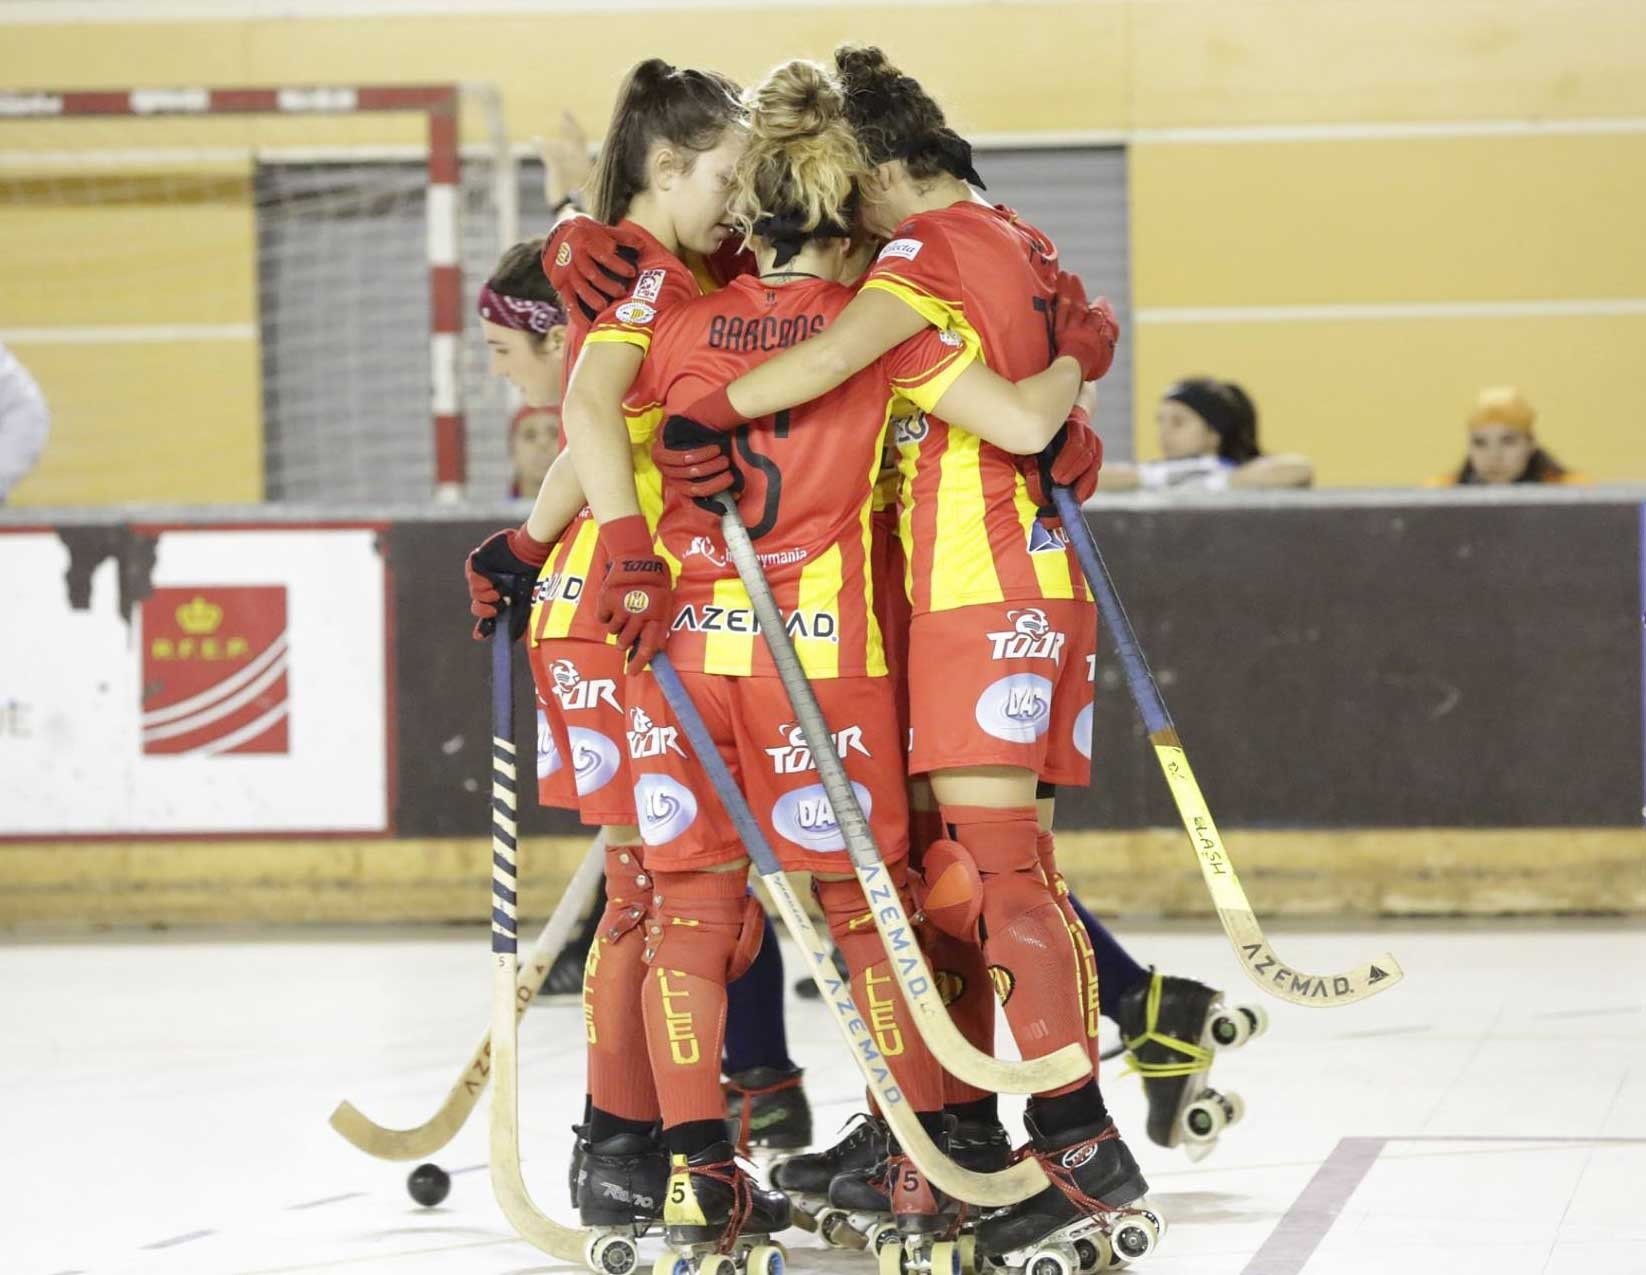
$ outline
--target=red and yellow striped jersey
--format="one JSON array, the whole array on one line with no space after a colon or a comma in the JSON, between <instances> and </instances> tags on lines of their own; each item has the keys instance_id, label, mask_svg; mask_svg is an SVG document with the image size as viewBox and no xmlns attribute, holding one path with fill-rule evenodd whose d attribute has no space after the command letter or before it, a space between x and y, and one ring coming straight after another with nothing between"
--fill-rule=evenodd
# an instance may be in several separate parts
<instances>
[{"instance_id":1,"label":"red and yellow striped jersey","mask_svg":"<svg viewBox=\"0 0 1646 1275\"><path fill-rule=\"evenodd\" d=\"M927 329L821 399L734 430L733 447L745 482L738 504L807 674L819 678L884 675L887 666L874 609L870 564L873 497L888 425L898 412L914 413L936 401L973 358L973 352L952 335ZM674 310L660 320L647 365L667 411L681 411L715 387L729 382L774 354L819 332L845 308L856 290L823 279L770 288L753 277L741 277L720 292ZM675 577L675 614L668 652L679 668L732 676L776 676L770 653L758 633L748 593L728 557L717 517L702 510L679 487L666 487L657 536Z\"/></svg>"},{"instance_id":2,"label":"red and yellow striped jersey","mask_svg":"<svg viewBox=\"0 0 1646 1275\"><path fill-rule=\"evenodd\" d=\"M1041 526L1014 457L929 414L899 421L896 434L902 477L900 527L908 565L906 577L914 614L1003 601L1088 596L1077 561L1064 533ZM939 330L956 335L999 375L1016 381L1044 370L1055 356L1051 325L1057 251L1048 238L1008 209L966 202L915 215L901 225L879 254L862 287L885 291L907 303Z\"/></svg>"},{"instance_id":3,"label":"red and yellow striped jersey","mask_svg":"<svg viewBox=\"0 0 1646 1275\"><path fill-rule=\"evenodd\" d=\"M642 244L636 279L629 294L587 324L573 307L565 361L567 382L584 345L605 342L628 343L648 353L658 316L699 297L705 288L714 288L715 272L701 262L689 267L641 227L625 220L621 226ZM594 619L594 600L607 564L598 547L598 526L586 506L556 542L534 588L530 632L532 641L569 637L595 641L610 640L606 628ZM651 443L661 415L647 357L622 405L633 452L637 492L642 512L654 527L661 510L661 478L651 457Z\"/></svg>"}]
</instances>

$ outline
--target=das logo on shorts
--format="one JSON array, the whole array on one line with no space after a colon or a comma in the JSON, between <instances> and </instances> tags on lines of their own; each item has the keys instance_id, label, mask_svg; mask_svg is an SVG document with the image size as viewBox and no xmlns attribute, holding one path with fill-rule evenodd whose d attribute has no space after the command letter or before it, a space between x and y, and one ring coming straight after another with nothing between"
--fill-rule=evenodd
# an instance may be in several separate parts
<instances>
[{"instance_id":1,"label":"das logo on shorts","mask_svg":"<svg viewBox=\"0 0 1646 1275\"><path fill-rule=\"evenodd\" d=\"M290 702L286 587L271 586L156 588L141 606L142 675L141 692L142 753L149 755L289 754L288 721Z\"/></svg>"},{"instance_id":2,"label":"das logo on shorts","mask_svg":"<svg viewBox=\"0 0 1646 1275\"><path fill-rule=\"evenodd\" d=\"M772 825L781 836L811 852L842 851L847 847L837 817L822 785L815 784L782 794L772 808ZM852 788L866 820L872 813L872 796L865 786L853 780Z\"/></svg>"},{"instance_id":3,"label":"das logo on shorts","mask_svg":"<svg viewBox=\"0 0 1646 1275\"><path fill-rule=\"evenodd\" d=\"M682 835L693 824L698 812L697 800L688 788L670 776L659 774L641 774L634 783L636 805L642 841L649 846L664 845Z\"/></svg>"}]
</instances>

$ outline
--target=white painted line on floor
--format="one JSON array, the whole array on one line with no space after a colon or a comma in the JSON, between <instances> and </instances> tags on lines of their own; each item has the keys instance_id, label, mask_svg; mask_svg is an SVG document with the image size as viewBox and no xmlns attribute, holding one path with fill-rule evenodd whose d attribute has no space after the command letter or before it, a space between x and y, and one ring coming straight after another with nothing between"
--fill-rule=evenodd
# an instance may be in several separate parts
<instances>
[{"instance_id":1,"label":"white painted line on floor","mask_svg":"<svg viewBox=\"0 0 1646 1275\"><path fill-rule=\"evenodd\" d=\"M142 1246L143 1250L155 1250L178 1246L217 1233L212 1229L204 1229L183 1234Z\"/></svg>"},{"instance_id":2,"label":"white painted line on floor","mask_svg":"<svg viewBox=\"0 0 1646 1275\"><path fill-rule=\"evenodd\" d=\"M287 1211L297 1211L310 1209L341 1201L365 1196L365 1192L356 1191L332 1196L287 1206Z\"/></svg>"},{"instance_id":3,"label":"white painted line on floor","mask_svg":"<svg viewBox=\"0 0 1646 1275\"><path fill-rule=\"evenodd\" d=\"M1243 1270L1240 1275L1299 1275L1347 1202L1383 1150L1386 1138L1346 1138L1341 1139Z\"/></svg>"}]
</instances>

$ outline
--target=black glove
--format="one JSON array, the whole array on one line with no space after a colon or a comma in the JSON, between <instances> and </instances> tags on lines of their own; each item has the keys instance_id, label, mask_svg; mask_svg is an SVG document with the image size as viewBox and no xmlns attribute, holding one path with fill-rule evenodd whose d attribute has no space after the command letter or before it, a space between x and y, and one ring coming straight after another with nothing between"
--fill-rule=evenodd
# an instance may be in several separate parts
<instances>
[{"instance_id":1,"label":"black glove","mask_svg":"<svg viewBox=\"0 0 1646 1275\"><path fill-rule=\"evenodd\" d=\"M683 486L700 508L717 516L724 512L718 496L729 495L734 502L743 491L743 475L734 458L732 434L707 427L686 416L672 416L667 420L659 440L653 447L653 458L666 481Z\"/></svg>"},{"instance_id":2,"label":"black glove","mask_svg":"<svg viewBox=\"0 0 1646 1275\"><path fill-rule=\"evenodd\" d=\"M471 602L470 611L477 619L473 636L478 640L489 636L494 631L499 610L506 607L511 641L519 641L529 622L532 594L538 574L552 547L534 539L522 528L496 532L467 556L465 571Z\"/></svg>"}]
</instances>

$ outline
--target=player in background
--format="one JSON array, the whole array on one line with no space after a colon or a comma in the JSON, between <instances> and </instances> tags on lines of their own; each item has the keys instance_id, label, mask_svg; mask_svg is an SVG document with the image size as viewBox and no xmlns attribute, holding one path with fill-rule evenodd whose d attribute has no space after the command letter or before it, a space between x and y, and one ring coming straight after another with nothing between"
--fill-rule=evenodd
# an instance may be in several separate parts
<instances>
[{"instance_id":1,"label":"player in background","mask_svg":"<svg viewBox=\"0 0 1646 1275\"><path fill-rule=\"evenodd\" d=\"M1096 1031L1096 989L1043 865L1053 862L1050 784L1088 782L1089 762L1073 741L1090 701L1096 618L1067 537L1047 526L1016 462L976 435L930 412L900 432L901 522L913 615L910 627L911 773L930 775L945 834L925 851L927 881L953 867L981 878L981 908L925 908L932 921L980 944L1021 1051L1035 1057L1072 1042L1089 1047ZM1055 246L1008 210L991 208L974 193L970 146L947 126L937 104L875 49L847 47L836 53L848 118L876 170L862 183L861 219L870 231L889 238L856 298L826 330L694 403L684 414L719 430L767 417L819 397L911 336L930 329L953 335L1006 376L1023 376L1045 367L1054 351L1060 315L1098 313L1107 323L1075 345L1088 381L1106 372L1118 333L1104 303L1088 308L1078 281L1057 271ZM979 1225L978 1248L1010 1263L1038 1243L1102 1230L1100 1215L1138 1200L1148 1189L1135 1160L1116 1131L1096 1082L1095 1067L1083 1081L1033 1098L1027 1116L1033 1153L1047 1166L1054 1185ZM1087 422L1059 433L1059 445L1034 468L1040 483L1065 482L1088 495L1101 457Z\"/></svg>"},{"instance_id":2,"label":"player in background","mask_svg":"<svg viewBox=\"0 0 1646 1275\"><path fill-rule=\"evenodd\" d=\"M919 1118L941 1147L946 1140L941 1072L909 1017L823 789L743 587L718 536L718 518L695 503L725 489L734 492L788 626L894 880L902 882L908 835L901 768L887 770L902 745L871 589L872 511L884 444L894 417L930 408L967 421L1015 451L1035 452L1058 431L1080 386L1079 362L1063 357L1015 387L975 362L975 346L927 328L816 402L717 435L670 419L657 453L667 479L658 539L674 576L673 614L666 648L788 869L813 872L818 901L849 968L854 996ZM645 1006L667 1140L675 1166L664 1223L676 1241L705 1242L725 1223L740 1174L711 1116L717 1095L709 1068L723 1011L724 983L741 941L746 852L700 770L678 745L678 725L654 680L644 673L631 681L631 755L643 835L662 904ZM823 330L850 304L855 290L838 282L852 251L852 202L866 166L832 77L819 65L796 61L777 68L755 94L751 144L737 167L732 207L740 227L752 234L760 273L661 318L647 368L668 413L778 351ZM953 1225L952 1213L899 1153L894 1194L877 1182L865 1205L893 1212L907 1233L928 1238Z\"/></svg>"}]
</instances>

